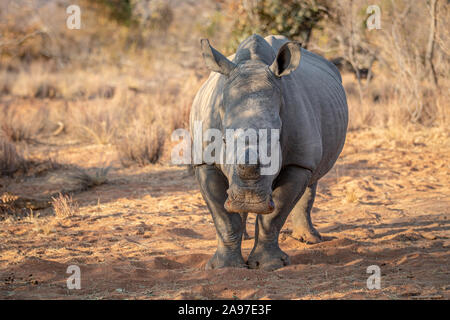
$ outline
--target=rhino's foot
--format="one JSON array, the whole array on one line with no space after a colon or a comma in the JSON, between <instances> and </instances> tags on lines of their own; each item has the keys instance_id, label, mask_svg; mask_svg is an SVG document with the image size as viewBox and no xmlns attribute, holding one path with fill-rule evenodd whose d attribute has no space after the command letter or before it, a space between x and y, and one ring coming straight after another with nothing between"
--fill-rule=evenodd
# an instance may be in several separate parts
<instances>
[{"instance_id":1,"label":"rhino's foot","mask_svg":"<svg viewBox=\"0 0 450 320\"><path fill-rule=\"evenodd\" d=\"M302 242L309 244L314 244L319 243L323 241L323 239L319 232L313 227L310 227L306 228L298 228L293 230L292 237Z\"/></svg>"},{"instance_id":2,"label":"rhino's foot","mask_svg":"<svg viewBox=\"0 0 450 320\"><path fill-rule=\"evenodd\" d=\"M205 267L206 270L223 268L227 267L248 268L240 252L238 253L231 252L227 252L223 250L217 250L213 256L209 260Z\"/></svg>"},{"instance_id":3,"label":"rhino's foot","mask_svg":"<svg viewBox=\"0 0 450 320\"><path fill-rule=\"evenodd\" d=\"M256 269L260 269L268 271L272 271L281 268L290 264L290 260L288 255L281 250L277 245L259 245L253 249L248 259L247 263L249 268Z\"/></svg>"}]
</instances>

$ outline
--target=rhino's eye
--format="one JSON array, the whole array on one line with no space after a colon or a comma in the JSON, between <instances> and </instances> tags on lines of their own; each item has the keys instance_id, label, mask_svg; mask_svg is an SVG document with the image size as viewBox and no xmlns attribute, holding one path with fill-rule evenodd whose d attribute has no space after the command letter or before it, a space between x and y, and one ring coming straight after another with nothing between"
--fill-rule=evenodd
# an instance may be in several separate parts
<instances>
[{"instance_id":1,"label":"rhino's eye","mask_svg":"<svg viewBox=\"0 0 450 320\"><path fill-rule=\"evenodd\" d=\"M223 135L222 140L225 145L226 143L226 139Z\"/></svg>"}]
</instances>

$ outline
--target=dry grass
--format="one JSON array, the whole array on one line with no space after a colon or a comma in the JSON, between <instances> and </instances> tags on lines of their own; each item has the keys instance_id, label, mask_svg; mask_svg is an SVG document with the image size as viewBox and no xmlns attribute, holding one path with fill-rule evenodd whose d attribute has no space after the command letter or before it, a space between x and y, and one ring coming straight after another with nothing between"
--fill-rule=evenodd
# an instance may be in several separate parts
<instances>
[{"instance_id":1,"label":"dry grass","mask_svg":"<svg viewBox=\"0 0 450 320\"><path fill-rule=\"evenodd\" d=\"M189 111L195 94L208 73L199 54L198 38L209 36L219 50L224 51L227 46L227 35L231 32L224 24L215 22L226 18L207 3L180 4L181 9L174 6L172 24L163 30L148 31L144 28L129 28L100 16L88 5L83 12L83 20L92 27L69 33L65 29L52 33L50 41L40 33L20 45L13 41L35 31L49 29L44 19L38 19L36 26L22 26L8 19L9 36L15 44L5 49L0 57L2 64L9 67L0 69L0 92L10 97L23 99L17 104L0 102L1 113L5 115L0 121L0 130L8 140L29 142L38 138L56 137L62 142L114 145L124 166L137 165L142 166L160 161L167 152L171 132L178 128L188 128ZM387 65L375 63L374 77L364 92L364 100L360 97L356 79L350 74L343 75L350 111L349 127L352 131L367 128L382 128L390 130L409 130L411 125L448 128L449 110L448 77L440 73L440 92L434 91L417 58L427 33L417 28L411 36L405 28L394 28L391 22L383 21L383 30L374 32L362 39L378 46L380 56ZM448 37L441 25L450 12L441 8L438 40L439 48L447 46ZM37 17L46 17L56 26L62 18L43 8ZM441 71L449 64L445 55L440 54L435 56ZM334 28L329 28L316 34L332 44L335 39L326 34ZM196 17L196 5L209 7L205 17ZM24 9L10 14L16 14L18 19L31 12ZM427 17L428 13L416 8L412 14ZM44 51L49 53L47 60L41 59ZM209 28L197 28L202 23ZM25 109L23 101L30 101ZM42 107L36 109L36 100ZM414 79L416 73L421 79ZM420 105L414 102L420 98Z\"/></svg>"},{"instance_id":2,"label":"dry grass","mask_svg":"<svg viewBox=\"0 0 450 320\"><path fill-rule=\"evenodd\" d=\"M64 218L71 217L77 214L79 210L79 205L73 200L71 196L59 194L59 196L55 197L52 198L52 204L55 215L59 218Z\"/></svg>"},{"instance_id":3,"label":"dry grass","mask_svg":"<svg viewBox=\"0 0 450 320\"><path fill-rule=\"evenodd\" d=\"M32 222L34 226L33 229L37 233L45 235L49 235L55 232L56 232L55 223L56 225L56 223L47 219L36 219L39 217L35 217Z\"/></svg>"},{"instance_id":4,"label":"dry grass","mask_svg":"<svg viewBox=\"0 0 450 320\"><path fill-rule=\"evenodd\" d=\"M448 92L433 92L433 95L427 98L421 109L421 121L414 121L415 109L404 99L385 84L390 82L386 75L380 75L378 81L373 81L367 91L367 98L361 101L356 91L353 74L343 74L343 81L346 92L349 109L349 130L355 130L369 128L400 128L407 129L412 126L439 127L443 130L449 126L450 96Z\"/></svg>"},{"instance_id":5,"label":"dry grass","mask_svg":"<svg viewBox=\"0 0 450 320\"><path fill-rule=\"evenodd\" d=\"M123 164L128 167L134 163L141 166L157 162L164 152L164 147L174 129L181 128L187 128L190 108L194 96L203 79L189 72L181 86L178 79L172 79L162 87L156 86L146 87L145 82L129 76L121 84L116 71L109 70L106 74L111 76L108 83L113 83L113 95L106 97L104 94L90 98L85 96L72 99L71 92L61 99L49 101L52 106L39 109L23 108L28 103L22 99L12 102L11 106L5 107L8 117L3 121L5 134L11 141L30 141L36 139L39 134L45 131L45 135L41 134L41 138L56 136L65 139L74 139L79 142L94 144L112 144L116 146ZM73 86L84 92L83 85L87 88L91 81L84 83L82 76L74 76ZM64 75L60 74L62 80L58 82L58 91L67 92L64 88ZM80 70L82 75L89 79L90 75ZM92 75L95 80L99 77Z\"/></svg>"},{"instance_id":6,"label":"dry grass","mask_svg":"<svg viewBox=\"0 0 450 320\"><path fill-rule=\"evenodd\" d=\"M87 190L93 187L98 186L107 183L107 176L109 171L112 167L103 167L105 168L100 168L96 170L94 174L91 174L85 170L80 168L74 172L68 175L68 177L72 184L77 186L76 190Z\"/></svg>"},{"instance_id":7,"label":"dry grass","mask_svg":"<svg viewBox=\"0 0 450 320\"><path fill-rule=\"evenodd\" d=\"M18 97L29 98L48 98L52 99L57 98L61 98L62 93L60 89L61 86L60 79L57 74L49 72L44 63L33 63L27 68L22 68L14 72L5 72L1 74L3 82L7 82L7 88L10 93L11 94Z\"/></svg>"},{"instance_id":8,"label":"dry grass","mask_svg":"<svg viewBox=\"0 0 450 320\"><path fill-rule=\"evenodd\" d=\"M165 142L164 130L158 123L148 124L136 121L125 134L116 144L116 147L122 164L127 167L135 164L142 166L158 162L162 155Z\"/></svg>"},{"instance_id":9,"label":"dry grass","mask_svg":"<svg viewBox=\"0 0 450 320\"><path fill-rule=\"evenodd\" d=\"M18 153L15 146L11 143L5 140L0 137L0 176L4 175L8 176L13 174L19 170L26 168L26 162L24 158Z\"/></svg>"},{"instance_id":10,"label":"dry grass","mask_svg":"<svg viewBox=\"0 0 450 320\"><path fill-rule=\"evenodd\" d=\"M11 105L7 105L5 106L0 106L0 112L3 116L0 120L0 133L11 141L16 142L28 142L35 138L44 128L46 124L46 110L43 108L33 108L29 106L24 108L16 108Z\"/></svg>"},{"instance_id":11,"label":"dry grass","mask_svg":"<svg viewBox=\"0 0 450 320\"><path fill-rule=\"evenodd\" d=\"M358 202L358 196L355 190L353 189L348 189L347 191L346 189L345 198L344 197L343 202L348 204L350 203L354 203Z\"/></svg>"},{"instance_id":12,"label":"dry grass","mask_svg":"<svg viewBox=\"0 0 450 320\"><path fill-rule=\"evenodd\" d=\"M12 176L17 177L26 175L27 176L39 176L51 171L63 168L64 166L46 155L39 157L30 158L28 155L24 157L23 152L19 152L17 146L8 139L6 139L0 135L0 176Z\"/></svg>"},{"instance_id":13,"label":"dry grass","mask_svg":"<svg viewBox=\"0 0 450 320\"><path fill-rule=\"evenodd\" d=\"M72 121L68 125L69 130L81 141L98 144L108 144L112 142L121 121L120 109L112 106L106 103L88 102L89 103L76 104L69 109L70 118Z\"/></svg>"}]
</instances>

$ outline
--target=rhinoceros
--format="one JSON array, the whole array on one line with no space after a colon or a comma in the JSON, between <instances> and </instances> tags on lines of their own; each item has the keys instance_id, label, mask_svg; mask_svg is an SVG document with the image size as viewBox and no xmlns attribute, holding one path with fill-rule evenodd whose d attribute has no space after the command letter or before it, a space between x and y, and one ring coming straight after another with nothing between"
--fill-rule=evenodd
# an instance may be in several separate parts
<instances>
[{"instance_id":1,"label":"rhinoceros","mask_svg":"<svg viewBox=\"0 0 450 320\"><path fill-rule=\"evenodd\" d=\"M334 165L344 146L348 122L348 107L340 73L334 65L324 58L301 47L300 43L290 40L283 36L266 36L252 35L240 44L235 54L227 58L211 46L207 39L201 39L201 48L204 61L211 74L196 94L190 113L190 131L194 131L194 123L201 123L203 132L211 128L218 129L224 134L227 129L258 129L279 130L278 148L279 164L275 173L262 175L263 163L249 163L247 154L243 162L201 162L194 165L195 176L200 186L201 193L211 213L217 233L218 245L215 253L206 265L206 269L229 267L242 267L267 270L274 270L290 264L289 256L279 248L279 234L288 216L292 211L293 237L308 243L318 243L323 239L311 222L311 213L316 193L317 183ZM256 214L254 246L247 260L242 259L241 246L248 212ZM275 140L266 139L272 145Z\"/></svg>"}]
</instances>

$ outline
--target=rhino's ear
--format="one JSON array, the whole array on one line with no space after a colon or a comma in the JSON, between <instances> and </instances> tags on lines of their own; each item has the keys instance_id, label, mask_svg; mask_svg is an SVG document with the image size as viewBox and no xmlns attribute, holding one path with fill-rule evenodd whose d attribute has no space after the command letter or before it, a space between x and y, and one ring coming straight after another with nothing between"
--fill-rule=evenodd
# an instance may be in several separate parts
<instances>
[{"instance_id":1,"label":"rhino's ear","mask_svg":"<svg viewBox=\"0 0 450 320\"><path fill-rule=\"evenodd\" d=\"M296 69L299 65L301 57L301 43L294 41L292 42L288 42L282 45L279 50L276 58L270 67L270 69L277 77L281 77L289 74Z\"/></svg>"},{"instance_id":2,"label":"rhino's ear","mask_svg":"<svg viewBox=\"0 0 450 320\"><path fill-rule=\"evenodd\" d=\"M201 39L201 45L202 53L205 63L209 70L223 74L227 76L236 65L219 52L212 47L207 39Z\"/></svg>"}]
</instances>

